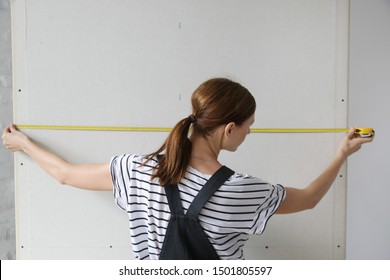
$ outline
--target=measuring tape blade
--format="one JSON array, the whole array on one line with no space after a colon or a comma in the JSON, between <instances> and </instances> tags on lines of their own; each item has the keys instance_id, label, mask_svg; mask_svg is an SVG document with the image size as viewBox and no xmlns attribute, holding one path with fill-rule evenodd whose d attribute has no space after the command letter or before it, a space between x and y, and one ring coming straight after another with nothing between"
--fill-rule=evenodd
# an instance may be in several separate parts
<instances>
[{"instance_id":1,"label":"measuring tape blade","mask_svg":"<svg viewBox=\"0 0 390 280\"><path fill-rule=\"evenodd\" d=\"M21 124L23 125L15 125L19 129L26 129L49 130L64 130L87 131L130 131L151 132L170 132L173 128L163 127L134 127L112 126L84 126L62 125L27 125Z\"/></svg>"},{"instance_id":2,"label":"measuring tape blade","mask_svg":"<svg viewBox=\"0 0 390 280\"><path fill-rule=\"evenodd\" d=\"M92 126L52 125L26 125L23 124L15 126L19 129L27 129L50 130L65 130L88 131L123 131L146 132L170 132L173 128L163 127L135 127L113 126ZM345 133L350 130L347 128L253 128L249 130L252 133Z\"/></svg>"},{"instance_id":3,"label":"measuring tape blade","mask_svg":"<svg viewBox=\"0 0 390 280\"><path fill-rule=\"evenodd\" d=\"M252 128L254 129L250 129L251 133L345 133L349 131L349 129L345 128Z\"/></svg>"}]
</instances>

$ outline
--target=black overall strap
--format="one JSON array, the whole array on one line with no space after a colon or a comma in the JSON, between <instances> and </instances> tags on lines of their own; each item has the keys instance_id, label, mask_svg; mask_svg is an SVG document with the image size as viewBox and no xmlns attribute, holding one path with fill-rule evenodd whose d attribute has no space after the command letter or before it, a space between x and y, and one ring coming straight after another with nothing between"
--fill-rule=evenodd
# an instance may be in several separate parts
<instances>
[{"instance_id":1,"label":"black overall strap","mask_svg":"<svg viewBox=\"0 0 390 280\"><path fill-rule=\"evenodd\" d=\"M186 213L187 216L191 216L197 218L198 214L205 204L211 197L215 192L230 176L234 174L234 171L225 166L223 166L215 172L206 183L199 192L192 202ZM169 184L164 186L166 194L171 212L171 214L184 215L184 213L181 202L180 198L180 194L177 185Z\"/></svg>"},{"instance_id":2,"label":"black overall strap","mask_svg":"<svg viewBox=\"0 0 390 280\"><path fill-rule=\"evenodd\" d=\"M225 166L223 166L215 172L206 183L199 192L189 207L187 211L186 216L191 216L197 218L200 211L207 202L212 196L227 179L234 174L234 171Z\"/></svg>"},{"instance_id":3,"label":"black overall strap","mask_svg":"<svg viewBox=\"0 0 390 280\"><path fill-rule=\"evenodd\" d=\"M177 185L169 184L164 186L165 191L170 209L171 215L160 254L159 259L219 259L218 255L210 241L200 225L198 219L198 214L205 204L215 192L234 172L227 167L223 166L214 174L211 177L202 188L192 202L187 211L186 216L184 214L180 198L180 193Z\"/></svg>"},{"instance_id":4,"label":"black overall strap","mask_svg":"<svg viewBox=\"0 0 390 280\"><path fill-rule=\"evenodd\" d=\"M174 215L184 215L184 213L181 202L180 197L180 193L178 189L178 186L173 184L168 184L164 186L165 191L169 206L171 214Z\"/></svg>"}]
</instances>

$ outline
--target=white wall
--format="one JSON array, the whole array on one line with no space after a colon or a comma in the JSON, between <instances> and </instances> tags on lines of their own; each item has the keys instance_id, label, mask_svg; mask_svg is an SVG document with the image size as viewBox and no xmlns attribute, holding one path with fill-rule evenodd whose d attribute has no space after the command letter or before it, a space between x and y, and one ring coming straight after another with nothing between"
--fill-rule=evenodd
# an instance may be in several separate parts
<instances>
[{"instance_id":1,"label":"white wall","mask_svg":"<svg viewBox=\"0 0 390 280\"><path fill-rule=\"evenodd\" d=\"M347 123L347 98L348 2L339 0L262 1L254 0L139 1L101 0L67 1L33 0L13 2L14 102L16 124L108 125L141 126L172 126L178 119L190 115L189 96L199 83L213 76L225 76L237 79L251 90L258 102L255 127L345 127ZM17 255L20 259L126 258L130 257L128 222L125 213L118 213L110 193L86 192L58 185L25 156L17 153L16 159ZM345 197L346 183L343 169L333 188L316 209L292 215L276 215L268 224L266 233L258 238L251 239L246 248L246 257L253 259L345 259ZM342 134L286 134L282 135L253 133L236 153L223 153L222 162L239 172L246 172L283 185L304 187L323 170L337 147ZM66 131L28 131L29 136L73 162L106 162L113 154L129 152L149 152L158 147L166 135L159 133L109 133ZM102 16L106 19L96 27L96 23Z\"/></svg>"},{"instance_id":2,"label":"white wall","mask_svg":"<svg viewBox=\"0 0 390 280\"><path fill-rule=\"evenodd\" d=\"M390 25L390 1L384 0L352 0L350 10L351 23L350 30L350 81L349 104L349 125L363 125L376 127L377 133L375 142L350 159L348 167L347 235L347 259L390 259L389 237L390 233L389 205L390 189L386 177L390 156L386 141L390 136L387 129L389 110L387 109L389 102L390 59L389 57L390 41L388 29ZM12 156L0 145L0 259L15 259L14 205L13 190L13 169ZM0 0L0 121L1 129L10 122L12 117L11 78L11 49L9 16L9 0ZM370 169L367 168L366 162L370 162Z\"/></svg>"},{"instance_id":3,"label":"white wall","mask_svg":"<svg viewBox=\"0 0 390 280\"><path fill-rule=\"evenodd\" d=\"M1 144L0 149L0 259L15 259L15 225L14 202L13 165L12 154L5 150ZM10 5L9 0L0 0L0 130L3 131L4 127L10 123L12 119L12 85L11 62L11 37L10 14Z\"/></svg>"},{"instance_id":4,"label":"white wall","mask_svg":"<svg viewBox=\"0 0 390 280\"><path fill-rule=\"evenodd\" d=\"M346 255L348 259L390 259L390 185L388 176L390 169L390 150L388 145L390 137L390 49L390 0L352 0L350 7L350 53L349 86L349 125L373 126L377 133L375 142L363 149L360 153L352 157L348 164L347 227L347 250Z\"/></svg>"}]
</instances>

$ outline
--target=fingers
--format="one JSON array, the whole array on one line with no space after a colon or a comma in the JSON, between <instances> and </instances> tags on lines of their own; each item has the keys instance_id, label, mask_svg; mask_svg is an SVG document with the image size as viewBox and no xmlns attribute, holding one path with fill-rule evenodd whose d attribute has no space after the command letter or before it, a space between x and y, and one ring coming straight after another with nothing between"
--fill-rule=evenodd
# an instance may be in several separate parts
<instances>
[{"instance_id":1,"label":"fingers","mask_svg":"<svg viewBox=\"0 0 390 280\"><path fill-rule=\"evenodd\" d=\"M347 157L361 149L361 146L366 143L368 143L373 141L373 137L361 137L361 135L355 133L355 129L356 128L352 127L345 136L343 140L341 142L339 148L339 152L343 153L341 154Z\"/></svg>"},{"instance_id":2,"label":"fingers","mask_svg":"<svg viewBox=\"0 0 390 280\"><path fill-rule=\"evenodd\" d=\"M12 152L19 150L16 139L14 134L18 131L15 126L14 124L10 124L10 125L6 127L3 131L2 137L2 141L5 148L6 148Z\"/></svg>"},{"instance_id":3,"label":"fingers","mask_svg":"<svg viewBox=\"0 0 390 280\"><path fill-rule=\"evenodd\" d=\"M7 127L3 130L2 139L3 144L8 150L9 148L7 141L7 137L10 132L9 130L9 126Z\"/></svg>"},{"instance_id":4,"label":"fingers","mask_svg":"<svg viewBox=\"0 0 390 280\"><path fill-rule=\"evenodd\" d=\"M352 139L356 137L355 130L355 128L353 127L351 127L347 134L348 139Z\"/></svg>"},{"instance_id":5,"label":"fingers","mask_svg":"<svg viewBox=\"0 0 390 280\"><path fill-rule=\"evenodd\" d=\"M2 137L3 141L4 144L5 137L9 134L16 130L15 126L12 125L14 124L12 124L8 126L3 130L3 131ZM13 128L11 127L13 126Z\"/></svg>"},{"instance_id":6,"label":"fingers","mask_svg":"<svg viewBox=\"0 0 390 280\"><path fill-rule=\"evenodd\" d=\"M3 143L4 145L4 141L7 134L10 133L10 127L9 126L7 127L3 130L2 139L3 139Z\"/></svg>"},{"instance_id":7,"label":"fingers","mask_svg":"<svg viewBox=\"0 0 390 280\"><path fill-rule=\"evenodd\" d=\"M13 133L18 131L18 130L14 124L12 123L6 127L3 132L3 135L7 133Z\"/></svg>"},{"instance_id":8,"label":"fingers","mask_svg":"<svg viewBox=\"0 0 390 280\"><path fill-rule=\"evenodd\" d=\"M360 150L361 146L367 143L368 143L372 142L374 137L363 137L360 135L355 134L355 138L351 139L351 145L354 141L356 146L356 150Z\"/></svg>"},{"instance_id":9,"label":"fingers","mask_svg":"<svg viewBox=\"0 0 390 280\"><path fill-rule=\"evenodd\" d=\"M3 131L3 136L8 133L12 133L13 131L17 130L15 126L12 124L8 125Z\"/></svg>"},{"instance_id":10,"label":"fingers","mask_svg":"<svg viewBox=\"0 0 390 280\"><path fill-rule=\"evenodd\" d=\"M9 130L11 133L17 131L17 130L14 124L12 124L9 126Z\"/></svg>"},{"instance_id":11,"label":"fingers","mask_svg":"<svg viewBox=\"0 0 390 280\"><path fill-rule=\"evenodd\" d=\"M360 137L360 140L362 144L368 143L373 141L374 137L368 137L364 138Z\"/></svg>"},{"instance_id":12,"label":"fingers","mask_svg":"<svg viewBox=\"0 0 390 280\"><path fill-rule=\"evenodd\" d=\"M353 127L348 131L347 136L349 140L355 139L359 139L360 140L357 142L364 143L372 142L374 137L374 134L370 137L367 136L363 137L358 133L355 132L355 128Z\"/></svg>"},{"instance_id":13,"label":"fingers","mask_svg":"<svg viewBox=\"0 0 390 280\"><path fill-rule=\"evenodd\" d=\"M371 137L366 137L368 136L362 137L360 134L354 133L354 138L359 139L358 142L362 144L372 142L374 138L374 134L371 135ZM351 132L351 130L355 131L354 127L353 129L352 127L348 134L352 133ZM353 139L352 137L351 139Z\"/></svg>"}]
</instances>

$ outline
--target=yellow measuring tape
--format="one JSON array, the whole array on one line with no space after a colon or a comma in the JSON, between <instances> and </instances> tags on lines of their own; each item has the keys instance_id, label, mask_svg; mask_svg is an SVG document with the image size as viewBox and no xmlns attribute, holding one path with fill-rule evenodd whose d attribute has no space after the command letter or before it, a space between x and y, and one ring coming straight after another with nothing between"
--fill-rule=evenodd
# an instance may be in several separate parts
<instances>
[{"instance_id":1,"label":"yellow measuring tape","mask_svg":"<svg viewBox=\"0 0 390 280\"><path fill-rule=\"evenodd\" d=\"M112 126L83 126L63 125L15 125L19 129L27 129L50 130L61 130L96 131L124 131L145 132L170 132L173 128L165 127L134 127Z\"/></svg>"},{"instance_id":2,"label":"yellow measuring tape","mask_svg":"<svg viewBox=\"0 0 390 280\"><path fill-rule=\"evenodd\" d=\"M28 129L51 130L63 130L96 131L122 131L145 132L170 132L173 128L165 127L135 127L113 126L83 126L61 125L26 125L23 124L15 126L19 129ZM350 130L347 128L253 128L249 130L252 133L345 133ZM361 137L370 137L374 136L375 131L371 128L355 128L355 133L363 136Z\"/></svg>"}]
</instances>

